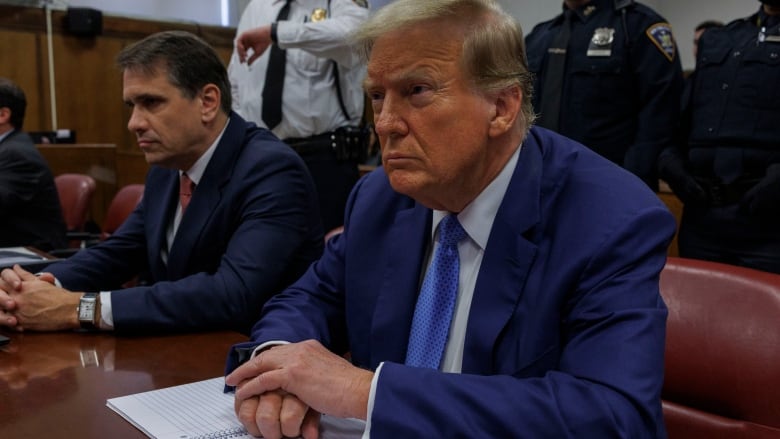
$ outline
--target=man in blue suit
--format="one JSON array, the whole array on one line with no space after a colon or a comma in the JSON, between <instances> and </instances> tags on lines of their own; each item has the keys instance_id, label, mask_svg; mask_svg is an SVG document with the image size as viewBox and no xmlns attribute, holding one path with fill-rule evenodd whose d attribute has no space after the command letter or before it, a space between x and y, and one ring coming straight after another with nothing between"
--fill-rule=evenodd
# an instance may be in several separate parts
<instances>
[{"instance_id":1,"label":"man in blue suit","mask_svg":"<svg viewBox=\"0 0 780 439\"><path fill-rule=\"evenodd\" d=\"M368 54L367 94L371 97L384 166L358 182L347 205L344 232L328 242L323 257L297 282L267 303L248 343L235 346L228 359L226 384L235 387L236 415L251 434L272 438L287 436L317 437L322 414L367 421L360 431L372 438L537 438L665 437L660 397L663 379L666 309L659 293L659 276L675 226L671 214L641 180L583 146L545 129L532 127L531 79L525 59L521 31L493 0L397 0L371 16L355 37ZM430 321L447 322L444 348L434 362L420 366L417 357L428 357L434 348L418 348L432 339L419 323L431 290L427 285L433 267L439 274L451 271L437 263L442 246L436 238L458 222L467 235L458 244L457 291L449 317L442 307Z\"/></svg>"},{"instance_id":2,"label":"man in blue suit","mask_svg":"<svg viewBox=\"0 0 780 439\"><path fill-rule=\"evenodd\" d=\"M301 159L271 133L245 121L231 111L231 95L225 67L213 49L196 36L183 32L164 32L149 37L123 50L116 61L123 72L123 98L132 111L128 125L151 167L146 179L143 200L119 230L104 242L48 267L48 273L37 278L17 267L0 273L0 325L26 330L59 330L79 328L97 328L128 332L161 332L230 329L248 333L266 300L297 279L322 252L322 233L313 183ZM122 289L121 285L141 272L141 285Z\"/></svg>"}]
</instances>

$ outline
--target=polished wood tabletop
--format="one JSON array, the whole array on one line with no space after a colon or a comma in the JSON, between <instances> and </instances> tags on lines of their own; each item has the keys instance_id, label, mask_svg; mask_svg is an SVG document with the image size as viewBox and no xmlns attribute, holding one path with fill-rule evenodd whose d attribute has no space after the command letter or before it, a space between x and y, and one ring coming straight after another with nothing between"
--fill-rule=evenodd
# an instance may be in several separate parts
<instances>
[{"instance_id":1,"label":"polished wood tabletop","mask_svg":"<svg viewBox=\"0 0 780 439\"><path fill-rule=\"evenodd\" d=\"M226 355L231 345L246 340L244 335L231 332L219 332L176 335L128 337L102 333L16 333L0 331L11 338L10 343L0 348L0 439L51 438L145 438L144 434L106 406L106 399L215 377L223 374Z\"/></svg>"}]
</instances>

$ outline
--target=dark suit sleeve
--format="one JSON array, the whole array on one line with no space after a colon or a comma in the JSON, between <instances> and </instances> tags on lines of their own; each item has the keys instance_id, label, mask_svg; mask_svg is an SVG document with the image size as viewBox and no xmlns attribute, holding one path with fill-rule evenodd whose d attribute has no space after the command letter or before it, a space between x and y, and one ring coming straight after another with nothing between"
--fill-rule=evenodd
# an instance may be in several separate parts
<instances>
[{"instance_id":1,"label":"dark suit sleeve","mask_svg":"<svg viewBox=\"0 0 780 439\"><path fill-rule=\"evenodd\" d=\"M242 363L242 351L258 346L267 341L278 340L296 342L312 339L318 340L332 351L342 354L346 353L347 347L345 343L347 338L345 323L345 300L343 290L345 270L344 260L345 244L349 233L351 212L356 198L365 180L360 180L353 190L347 203L344 231L329 240L322 256L318 261L311 265L304 275L282 293L273 298L264 306L262 315L252 329L250 342L235 345L228 354L225 373L228 374Z\"/></svg>"},{"instance_id":2,"label":"dark suit sleeve","mask_svg":"<svg viewBox=\"0 0 780 439\"><path fill-rule=\"evenodd\" d=\"M261 307L267 299L295 280L320 253L322 246L322 231L311 218L318 217L313 186L303 163L293 151L277 142L275 149L252 144L243 149L246 155L237 159L226 187L218 188L222 197L209 213L206 224L200 231L191 252L182 256L188 258L186 275L180 278L154 279L154 284L112 291L111 297L115 330L122 332L179 331L228 329L247 332L259 315ZM102 245L88 251L80 258L54 266L52 270L65 287L94 290L121 280L116 273L128 274L131 270L126 260L145 261L159 256L159 249L146 250L145 238L151 232L144 227L167 227L158 217L154 223L139 208L116 234ZM187 213L195 208L196 193ZM133 269L144 268L134 264Z\"/></svg>"},{"instance_id":3,"label":"dark suit sleeve","mask_svg":"<svg viewBox=\"0 0 780 439\"><path fill-rule=\"evenodd\" d=\"M45 165L40 158L35 156L24 147L15 144L9 140L0 147L0 209L6 212L20 205L31 202L38 190L45 172Z\"/></svg>"}]
</instances>

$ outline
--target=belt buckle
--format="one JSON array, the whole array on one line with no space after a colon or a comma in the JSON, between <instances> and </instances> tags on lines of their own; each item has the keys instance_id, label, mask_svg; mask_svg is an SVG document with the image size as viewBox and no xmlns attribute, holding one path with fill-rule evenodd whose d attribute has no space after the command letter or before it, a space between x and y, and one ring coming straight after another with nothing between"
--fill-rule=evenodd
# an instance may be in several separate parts
<instances>
[{"instance_id":1,"label":"belt buckle","mask_svg":"<svg viewBox=\"0 0 780 439\"><path fill-rule=\"evenodd\" d=\"M714 184L710 186L710 204L715 207L720 207L725 205L726 199L725 192L725 187L721 184Z\"/></svg>"}]
</instances>

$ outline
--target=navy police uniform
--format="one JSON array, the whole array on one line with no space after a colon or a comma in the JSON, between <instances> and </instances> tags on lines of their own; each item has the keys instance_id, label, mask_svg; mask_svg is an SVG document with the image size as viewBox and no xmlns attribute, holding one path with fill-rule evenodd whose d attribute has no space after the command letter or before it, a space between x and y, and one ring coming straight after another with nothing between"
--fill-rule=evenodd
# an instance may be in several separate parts
<instances>
[{"instance_id":1,"label":"navy police uniform","mask_svg":"<svg viewBox=\"0 0 780 439\"><path fill-rule=\"evenodd\" d=\"M780 171L780 17L767 16L762 8L757 14L731 22L723 28L707 30L700 38L696 69L692 78L692 94L683 107L683 123L675 147L663 152L659 160L659 171L685 205L678 242L681 256L729 263L780 273Z\"/></svg>"},{"instance_id":2,"label":"navy police uniform","mask_svg":"<svg viewBox=\"0 0 780 439\"><path fill-rule=\"evenodd\" d=\"M656 160L660 152L671 143L673 128L678 124L680 95L683 81L681 66L669 24L650 8L632 1L593 0L573 11L569 41L565 54L565 72L561 90L558 132L580 142L643 179L653 189L657 188ZM535 77L534 108L539 112L545 98L545 77L553 42L564 22L564 13L553 19L537 25L526 39L529 67ZM540 114L539 125L549 127L544 114Z\"/></svg>"}]
</instances>

